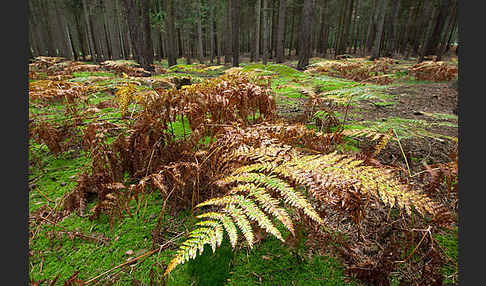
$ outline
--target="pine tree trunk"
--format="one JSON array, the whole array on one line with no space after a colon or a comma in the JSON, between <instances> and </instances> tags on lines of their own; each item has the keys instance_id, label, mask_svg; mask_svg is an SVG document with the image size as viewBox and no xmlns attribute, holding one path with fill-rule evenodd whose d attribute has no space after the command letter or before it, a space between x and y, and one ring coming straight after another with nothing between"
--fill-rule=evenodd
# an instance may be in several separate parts
<instances>
[{"instance_id":1,"label":"pine tree trunk","mask_svg":"<svg viewBox=\"0 0 486 286\"><path fill-rule=\"evenodd\" d=\"M356 52L358 48L359 36L360 38L359 28L361 24L360 17L359 13L360 13L363 0L357 0L357 6L355 14L354 33L354 40L352 44L353 48L353 54L356 54Z\"/></svg>"},{"instance_id":2,"label":"pine tree trunk","mask_svg":"<svg viewBox=\"0 0 486 286\"><path fill-rule=\"evenodd\" d=\"M118 20L119 11L118 10L117 0L105 0L105 8L107 12L107 19L110 39L111 55L113 60L121 59L123 56L121 49L120 33L119 29Z\"/></svg>"},{"instance_id":3,"label":"pine tree trunk","mask_svg":"<svg viewBox=\"0 0 486 286\"><path fill-rule=\"evenodd\" d=\"M268 4L268 0L263 0L263 37L262 42L263 64L266 65L268 60L268 54L269 30L269 26L268 22L269 18L268 14L269 14Z\"/></svg>"},{"instance_id":4,"label":"pine tree trunk","mask_svg":"<svg viewBox=\"0 0 486 286\"><path fill-rule=\"evenodd\" d=\"M199 62L202 64L204 61L203 48L203 37L202 33L201 14L201 0L196 0L197 2L197 21L198 41L198 50Z\"/></svg>"},{"instance_id":5,"label":"pine tree trunk","mask_svg":"<svg viewBox=\"0 0 486 286\"><path fill-rule=\"evenodd\" d=\"M167 45L168 65L169 67L177 64L175 45L175 36L174 13L173 0L166 0L166 6L167 16L166 20L167 34Z\"/></svg>"},{"instance_id":6,"label":"pine tree trunk","mask_svg":"<svg viewBox=\"0 0 486 286\"><path fill-rule=\"evenodd\" d=\"M376 30L377 22L379 11L379 0L375 0L374 3L374 10L373 8L374 13L371 14L368 30L367 34L366 47L366 51L369 52L372 50L373 44L376 34Z\"/></svg>"},{"instance_id":7,"label":"pine tree trunk","mask_svg":"<svg viewBox=\"0 0 486 286\"><path fill-rule=\"evenodd\" d=\"M232 39L232 27L231 22L232 24L231 17L231 5L232 0L226 0L226 18L225 35L224 48L225 52L224 61L226 63L230 63L231 61L231 57L232 45L231 47Z\"/></svg>"},{"instance_id":8,"label":"pine tree trunk","mask_svg":"<svg viewBox=\"0 0 486 286\"><path fill-rule=\"evenodd\" d=\"M391 57L396 48L397 44L397 40L398 20L398 14L400 7L400 0L395 0L391 2L393 3L392 10L392 24L391 29L390 36L388 40L388 43L386 55L390 57Z\"/></svg>"},{"instance_id":9,"label":"pine tree trunk","mask_svg":"<svg viewBox=\"0 0 486 286\"><path fill-rule=\"evenodd\" d=\"M321 3L321 13L320 26L320 30L318 44L318 50L319 54L321 57L325 57L327 47L326 50L324 46L325 44L325 40L327 43L327 39L324 39L326 30L327 9L327 0L322 0Z\"/></svg>"},{"instance_id":10,"label":"pine tree trunk","mask_svg":"<svg viewBox=\"0 0 486 286\"><path fill-rule=\"evenodd\" d=\"M154 67L152 66L154 58L154 54L151 28L150 20L149 5L149 1L141 1L141 12L142 24L143 46L141 58L141 63L142 67L148 71L154 71Z\"/></svg>"},{"instance_id":11,"label":"pine tree trunk","mask_svg":"<svg viewBox=\"0 0 486 286\"><path fill-rule=\"evenodd\" d=\"M278 28L277 41L276 62L281 64L284 60L284 55L285 33L285 24L286 16L285 18L286 8L286 4L287 0L280 0L279 7L279 13Z\"/></svg>"},{"instance_id":12,"label":"pine tree trunk","mask_svg":"<svg viewBox=\"0 0 486 286\"><path fill-rule=\"evenodd\" d=\"M91 59L93 62L97 63L97 57L93 40L93 37L91 33L92 29L91 28L91 24L89 20L90 13L89 12L89 8L87 2L87 0L82 0L85 18L86 31L88 38L88 46L90 51Z\"/></svg>"},{"instance_id":13,"label":"pine tree trunk","mask_svg":"<svg viewBox=\"0 0 486 286\"><path fill-rule=\"evenodd\" d=\"M449 15L450 15L447 24L444 35L443 35L439 48L438 48L436 53L437 59L437 61L441 61L443 56L446 51L448 46L449 46L449 42L456 23L457 15L457 8L456 3L450 3L452 4L450 8Z\"/></svg>"},{"instance_id":14,"label":"pine tree trunk","mask_svg":"<svg viewBox=\"0 0 486 286\"><path fill-rule=\"evenodd\" d=\"M69 39L66 21L64 17L64 12L65 10L63 6L62 8L62 3L60 0L56 0L54 4L56 17L57 26L59 41L60 50L61 56L65 57L66 58L72 58L72 52L70 47L71 45Z\"/></svg>"},{"instance_id":15,"label":"pine tree trunk","mask_svg":"<svg viewBox=\"0 0 486 286\"><path fill-rule=\"evenodd\" d=\"M269 55L272 59L276 57L277 36L278 30L278 0L270 0L271 2L272 11L271 24L271 34L270 51Z\"/></svg>"},{"instance_id":16,"label":"pine tree trunk","mask_svg":"<svg viewBox=\"0 0 486 286\"><path fill-rule=\"evenodd\" d=\"M291 55L293 49L294 35L294 26L296 14L296 10L294 6L292 8L291 22L290 29L289 49L288 57L290 61L292 55L292 53Z\"/></svg>"},{"instance_id":17,"label":"pine tree trunk","mask_svg":"<svg viewBox=\"0 0 486 286\"><path fill-rule=\"evenodd\" d=\"M380 57L380 52L381 42L383 34L384 23L386 11L388 0L380 0L379 10L379 14L377 24L375 39L370 60L374 60Z\"/></svg>"},{"instance_id":18,"label":"pine tree trunk","mask_svg":"<svg viewBox=\"0 0 486 286\"><path fill-rule=\"evenodd\" d=\"M256 0L255 12L256 14L255 18L256 20L256 26L254 34L254 35L255 57L253 61L258 62L260 57L260 44L261 16L261 0Z\"/></svg>"},{"instance_id":19,"label":"pine tree trunk","mask_svg":"<svg viewBox=\"0 0 486 286\"><path fill-rule=\"evenodd\" d=\"M424 14L428 16L428 18L425 18L425 23L424 27L425 33L419 52L419 58L418 63L420 63L425 60L424 59L426 55L427 49L427 47L429 47L432 34L434 27L434 20L436 17L436 10L433 6L433 2L427 2L426 4L428 5L426 10L427 12L428 13Z\"/></svg>"},{"instance_id":20,"label":"pine tree trunk","mask_svg":"<svg viewBox=\"0 0 486 286\"><path fill-rule=\"evenodd\" d=\"M398 49L399 54L403 54L407 49L410 37L410 33L412 25L413 18L415 6L411 6L409 12L408 19L403 31L401 40Z\"/></svg>"},{"instance_id":21,"label":"pine tree trunk","mask_svg":"<svg viewBox=\"0 0 486 286\"><path fill-rule=\"evenodd\" d=\"M343 53L347 53L347 49L349 45L349 37L351 22L352 17L353 13L354 0L348 0L348 5L346 9L345 19L345 23L341 47Z\"/></svg>"},{"instance_id":22,"label":"pine tree trunk","mask_svg":"<svg viewBox=\"0 0 486 286\"><path fill-rule=\"evenodd\" d=\"M445 27L446 20L450 7L450 0L441 0L440 5L437 16L435 19L434 27L429 40L427 46L425 50L425 55L432 55L437 53L437 49L440 43L442 33Z\"/></svg>"},{"instance_id":23,"label":"pine tree trunk","mask_svg":"<svg viewBox=\"0 0 486 286\"><path fill-rule=\"evenodd\" d=\"M239 26L239 18L240 0L233 0L231 1L232 11L232 18L231 16L232 24L232 53L233 59L232 63L233 67L238 67L239 65L239 37L240 33Z\"/></svg>"},{"instance_id":24,"label":"pine tree trunk","mask_svg":"<svg viewBox=\"0 0 486 286\"><path fill-rule=\"evenodd\" d=\"M309 28L313 25L312 21L313 17L313 0L304 0L304 4L302 12L301 22L300 27L299 48L297 69L301 70L305 69L308 64L309 64L309 60L311 53L312 34Z\"/></svg>"}]
</instances>

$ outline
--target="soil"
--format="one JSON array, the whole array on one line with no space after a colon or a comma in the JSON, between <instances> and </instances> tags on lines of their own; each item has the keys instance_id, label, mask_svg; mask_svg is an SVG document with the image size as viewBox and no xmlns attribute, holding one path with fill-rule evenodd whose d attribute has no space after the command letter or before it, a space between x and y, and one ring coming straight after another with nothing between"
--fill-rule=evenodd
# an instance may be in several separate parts
<instances>
[{"instance_id":1,"label":"soil","mask_svg":"<svg viewBox=\"0 0 486 286\"><path fill-rule=\"evenodd\" d=\"M452 115L458 101L458 91L446 83L432 83L428 84L409 84L390 87L382 92L396 96L390 100L396 104L387 106L377 106L374 101L368 100L358 101L358 104L349 107L347 114L348 121L374 121L383 120L389 117L398 117L407 119L424 120L428 122L446 122L458 125L458 119L438 119L427 115L424 113L438 113ZM450 140L437 140L433 138L410 138L401 141L402 147L409 160L410 170L414 172L423 171L423 163L432 164L451 161L449 156L455 148L456 143ZM288 119L302 122L304 118L306 98L289 98L281 96L286 100L292 100L293 104L278 105L278 111L279 115ZM384 149L379 158L383 163L394 164L404 161L400 148L397 143L390 143L388 147ZM435 133L453 137L458 137L458 128L447 126L431 126L425 130ZM342 114L346 114L346 107L332 107L332 109ZM360 146L366 150L367 146Z\"/></svg>"}]
</instances>

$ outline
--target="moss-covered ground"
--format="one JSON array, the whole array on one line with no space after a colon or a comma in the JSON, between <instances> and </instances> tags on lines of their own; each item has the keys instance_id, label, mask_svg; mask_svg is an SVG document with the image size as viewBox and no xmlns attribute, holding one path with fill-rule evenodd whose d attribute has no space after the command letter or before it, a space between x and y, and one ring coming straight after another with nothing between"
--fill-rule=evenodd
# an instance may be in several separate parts
<instances>
[{"instance_id":1,"label":"moss-covered ground","mask_svg":"<svg viewBox=\"0 0 486 286\"><path fill-rule=\"evenodd\" d=\"M146 207L135 213L112 222L105 214L94 220L72 213L57 224L46 223L37 229L32 229L29 244L29 275L32 280L52 280L57 277L62 282L79 270L78 278L86 281L152 249L152 231L156 224L163 202L159 194L155 191L147 200ZM214 254L208 249L198 258L176 268L167 280L167 285L358 285L345 275L342 263L332 256L308 255L303 243L296 249L288 248L277 240L268 238L250 250L245 248L234 252L226 241ZM379 108L389 108L395 104L397 96L385 92L386 86L360 83L338 78L301 72L287 66L270 63L269 65L242 63L243 70L252 70L273 75L272 85L278 106L292 108L301 104L295 99L306 99L309 94L304 90L310 90L341 104L348 103L351 96L354 103L362 101L371 102ZM90 160L83 150L65 152L59 155L52 154L45 145L30 140L29 145L29 208L30 214L39 210L60 207L62 197L76 186L77 175L88 167ZM151 280L160 280L164 267L169 261L179 243L184 239L184 235L191 227L191 213L187 211L174 216L167 211L163 219L164 231L168 247L133 263L113 270L97 279L100 285L130 285L134 279L148 286ZM169 73L155 76L162 77L188 75L201 80L205 77L213 77L222 74L228 67L223 66L212 69L200 69L197 64L187 65L179 59L178 65L169 69ZM391 117L383 120L354 122L350 115L346 127L356 129L375 124L385 130L389 126L418 126L415 130L420 130L420 123L407 119ZM449 231L435 237L441 246L446 249L450 259L457 264L457 254L458 244L457 231ZM29 107L30 114L47 116L59 120L67 120L63 114L64 106L60 103L46 106L33 105ZM109 78L96 83L100 85L116 85L120 78L111 73L96 73L83 72L74 74L72 81L86 80L91 76L101 76ZM100 109L96 115L106 119L120 117L120 112L115 106ZM106 93L96 93L89 98L88 103L94 105L107 100L113 100L113 95ZM190 131L188 123L179 121L170 126L176 135L181 136ZM453 114L432 112L425 115L443 124L441 120L458 120ZM444 267L447 285L456 285L451 282L457 270L452 264ZM357 141L349 137L341 147L346 150L359 151ZM93 241L68 234L75 231L97 238ZM412 79L404 78L406 84L419 84ZM167 68L167 62L163 61L157 64ZM97 203L95 197L90 205ZM420 133L430 137L431 133Z\"/></svg>"}]
</instances>

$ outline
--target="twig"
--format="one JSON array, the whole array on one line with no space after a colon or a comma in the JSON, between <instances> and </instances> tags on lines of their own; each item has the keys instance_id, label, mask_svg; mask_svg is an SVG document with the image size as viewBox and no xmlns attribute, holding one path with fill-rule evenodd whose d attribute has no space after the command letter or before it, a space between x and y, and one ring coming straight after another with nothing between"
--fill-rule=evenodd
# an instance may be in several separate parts
<instances>
[{"instance_id":1,"label":"twig","mask_svg":"<svg viewBox=\"0 0 486 286\"><path fill-rule=\"evenodd\" d=\"M49 202L53 202L51 203L55 202L53 201L46 196L40 189L38 186L37 188L36 188L41 195Z\"/></svg>"},{"instance_id":2,"label":"twig","mask_svg":"<svg viewBox=\"0 0 486 286\"><path fill-rule=\"evenodd\" d=\"M102 243L105 244L107 239L102 239L92 236L86 235L80 232L76 231L71 231L62 226L61 226L54 222L50 220L43 217L39 217L42 219L52 224L57 227L62 229L63 232L74 235L75 236L86 239L94 240Z\"/></svg>"},{"instance_id":3,"label":"twig","mask_svg":"<svg viewBox=\"0 0 486 286\"><path fill-rule=\"evenodd\" d=\"M86 281L85 284L88 284L111 272L117 269L130 264L142 258L153 254L154 253L159 251L184 233L183 231L176 236L162 245L160 245L159 249L154 249L143 254L139 256L129 260L110 269Z\"/></svg>"},{"instance_id":4,"label":"twig","mask_svg":"<svg viewBox=\"0 0 486 286\"><path fill-rule=\"evenodd\" d=\"M426 231L423 236L422 238L413 250L406 259L405 259L401 261L395 261L395 263L403 263L407 261L415 252L421 244L427 235L427 234L431 234L430 233L431 226L430 226L424 231Z\"/></svg>"}]
</instances>

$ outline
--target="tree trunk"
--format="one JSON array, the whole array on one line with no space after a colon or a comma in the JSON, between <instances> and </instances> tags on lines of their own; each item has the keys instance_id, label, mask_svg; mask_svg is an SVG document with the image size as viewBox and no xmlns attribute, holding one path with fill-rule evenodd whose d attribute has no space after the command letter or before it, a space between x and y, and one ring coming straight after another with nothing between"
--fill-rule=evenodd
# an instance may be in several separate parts
<instances>
[{"instance_id":1,"label":"tree trunk","mask_svg":"<svg viewBox=\"0 0 486 286\"><path fill-rule=\"evenodd\" d=\"M140 17L141 11L137 0L124 0L125 9L127 13L126 18L128 26L129 33L135 60L137 63L141 63L141 56L143 52L143 48L142 46L143 40L143 36L142 32L140 28Z\"/></svg>"},{"instance_id":2,"label":"tree trunk","mask_svg":"<svg viewBox=\"0 0 486 286\"><path fill-rule=\"evenodd\" d=\"M201 14L201 0L196 0L197 2L197 22L198 42L198 52L199 62L202 64L204 61L203 48L203 37L202 33Z\"/></svg>"},{"instance_id":3,"label":"tree trunk","mask_svg":"<svg viewBox=\"0 0 486 286\"><path fill-rule=\"evenodd\" d=\"M290 32L289 47L289 51L288 55L289 61L291 58L291 53L293 48L294 36L294 26L296 15L295 16L296 12L295 12L296 10L294 6L292 8L291 22L290 29L291 29Z\"/></svg>"},{"instance_id":4,"label":"tree trunk","mask_svg":"<svg viewBox=\"0 0 486 286\"><path fill-rule=\"evenodd\" d=\"M309 28L313 25L312 21L313 17L313 8L314 10L313 0L304 0L304 4L302 12L301 22L300 26L299 49L297 69L301 70L305 69L308 64L311 53L312 34Z\"/></svg>"},{"instance_id":5,"label":"tree trunk","mask_svg":"<svg viewBox=\"0 0 486 286\"><path fill-rule=\"evenodd\" d=\"M427 46L425 50L425 55L432 55L437 53L437 49L440 43L442 33L445 27L446 20L450 7L450 0L441 0L440 5L437 16L435 19L434 27L429 40Z\"/></svg>"},{"instance_id":6,"label":"tree trunk","mask_svg":"<svg viewBox=\"0 0 486 286\"><path fill-rule=\"evenodd\" d=\"M232 45L232 52L233 60L232 64L234 68L239 66L239 18L240 0L231 0L232 12Z\"/></svg>"},{"instance_id":7,"label":"tree trunk","mask_svg":"<svg viewBox=\"0 0 486 286\"><path fill-rule=\"evenodd\" d=\"M452 3L451 8L449 14L450 15L448 23L446 28L439 47L437 50L436 57L437 55L437 61L441 61L443 56L447 49L447 46L449 46L449 42L456 23L457 15L457 3Z\"/></svg>"},{"instance_id":8,"label":"tree trunk","mask_svg":"<svg viewBox=\"0 0 486 286\"><path fill-rule=\"evenodd\" d=\"M371 14L370 20L368 28L366 44L366 48L367 52L370 52L373 46L373 42L375 38L376 32L376 25L379 12L378 1L379 0L375 0L374 3L374 10L373 8L374 13Z\"/></svg>"},{"instance_id":9,"label":"tree trunk","mask_svg":"<svg viewBox=\"0 0 486 286\"><path fill-rule=\"evenodd\" d=\"M123 56L121 49L120 33L119 29L118 18L119 12L118 7L117 0L106 0L105 2L107 14L108 20L107 18L110 39L111 55L113 60L121 59Z\"/></svg>"},{"instance_id":10,"label":"tree trunk","mask_svg":"<svg viewBox=\"0 0 486 286\"><path fill-rule=\"evenodd\" d=\"M224 61L226 63L230 63L231 61L231 57L232 45L231 47L232 39L232 27L231 22L232 24L231 17L231 5L232 0L226 0L227 4L226 5L226 18L225 35L224 48L225 52Z\"/></svg>"},{"instance_id":11,"label":"tree trunk","mask_svg":"<svg viewBox=\"0 0 486 286\"><path fill-rule=\"evenodd\" d=\"M154 71L154 67L152 66L154 58L153 43L151 35L150 13L149 12L149 1L141 1L141 14L142 22L143 46L141 58L141 62L140 63L143 68L149 71Z\"/></svg>"},{"instance_id":12,"label":"tree trunk","mask_svg":"<svg viewBox=\"0 0 486 286\"><path fill-rule=\"evenodd\" d=\"M279 13L278 28L277 39L276 62L281 64L284 60L284 55L285 33L285 25L286 15L285 17L286 11L286 4L287 0L280 0L279 7Z\"/></svg>"},{"instance_id":13,"label":"tree trunk","mask_svg":"<svg viewBox=\"0 0 486 286\"><path fill-rule=\"evenodd\" d=\"M359 31L361 30L359 28L361 24L360 15L358 14L360 14L363 1L361 0L357 0L357 6L355 14L355 21L354 28L355 32L354 33L354 40L352 44L353 48L353 52L355 55L358 48L359 39L360 35Z\"/></svg>"},{"instance_id":14,"label":"tree trunk","mask_svg":"<svg viewBox=\"0 0 486 286\"><path fill-rule=\"evenodd\" d=\"M349 45L349 36L351 21L353 13L354 1L355 0L348 0L348 5L346 9L345 20L344 31L341 45L342 52L346 53L347 52L347 48Z\"/></svg>"},{"instance_id":15,"label":"tree trunk","mask_svg":"<svg viewBox=\"0 0 486 286\"><path fill-rule=\"evenodd\" d=\"M319 35L318 46L318 52L321 57L325 57L327 47L325 50L324 45L324 41L328 42L326 38L326 41L324 38L326 30L327 8L327 0L322 0L321 3L321 14Z\"/></svg>"},{"instance_id":16,"label":"tree trunk","mask_svg":"<svg viewBox=\"0 0 486 286\"><path fill-rule=\"evenodd\" d=\"M381 42L383 34L384 23L386 11L388 0L380 0L379 13L377 24L375 39L372 51L372 55L370 60L372 60L376 59L380 57L380 52Z\"/></svg>"},{"instance_id":17,"label":"tree trunk","mask_svg":"<svg viewBox=\"0 0 486 286\"><path fill-rule=\"evenodd\" d=\"M431 35L434 28L434 21L436 14L436 9L434 9L433 4L431 1L426 3L427 5L427 10L426 8L427 13L424 15L428 16L428 20L426 17L425 19L425 24L424 31L425 29L425 34L423 38L422 45L420 46L419 57L418 63L420 63L425 60L424 59L426 55L427 49L428 48L430 44L429 43L431 39Z\"/></svg>"},{"instance_id":18,"label":"tree trunk","mask_svg":"<svg viewBox=\"0 0 486 286\"><path fill-rule=\"evenodd\" d=\"M407 58L411 52L414 56L419 54L420 45L422 41L423 35L427 28L427 20L429 16L430 12L430 5L426 5L433 3L430 1L425 1L423 2L419 2L421 7L417 9L414 22L414 30L412 38L413 43L412 48L407 54Z\"/></svg>"},{"instance_id":19,"label":"tree trunk","mask_svg":"<svg viewBox=\"0 0 486 286\"><path fill-rule=\"evenodd\" d=\"M60 53L62 57L68 58L72 58L72 52L70 48L71 45L69 39L66 20L65 20L64 16L64 12L65 10L60 0L56 0L54 4L56 17L57 27L59 40L58 41L60 49Z\"/></svg>"},{"instance_id":20,"label":"tree trunk","mask_svg":"<svg viewBox=\"0 0 486 286\"><path fill-rule=\"evenodd\" d=\"M173 0L166 0L166 6L167 16L166 20L167 34L167 45L168 65L169 67L177 64L176 54L175 47L175 36L174 13Z\"/></svg>"},{"instance_id":21,"label":"tree trunk","mask_svg":"<svg viewBox=\"0 0 486 286\"><path fill-rule=\"evenodd\" d=\"M398 20L398 14L400 7L400 0L395 0L391 3L393 3L392 10L392 24L391 29L390 36L388 40L388 43L386 55L389 57L391 57L396 48L397 44L397 40Z\"/></svg>"},{"instance_id":22,"label":"tree trunk","mask_svg":"<svg viewBox=\"0 0 486 286\"><path fill-rule=\"evenodd\" d=\"M92 32L91 24L89 18L90 13L89 12L89 8L87 2L87 0L82 0L85 18L86 29L88 37L88 45L90 52L91 56L91 60L96 63L98 62L94 43L93 39Z\"/></svg>"},{"instance_id":23,"label":"tree trunk","mask_svg":"<svg viewBox=\"0 0 486 286\"><path fill-rule=\"evenodd\" d=\"M412 5L410 8L408 18L407 24L405 25L404 29L398 50L399 54L403 54L407 49L409 41L410 33L413 21L414 10L415 6Z\"/></svg>"},{"instance_id":24,"label":"tree trunk","mask_svg":"<svg viewBox=\"0 0 486 286\"><path fill-rule=\"evenodd\" d=\"M261 16L261 0L257 0L256 3L255 9L256 17L255 15L256 22L256 26L254 34L255 58L254 57L255 62L258 62L260 57L260 44Z\"/></svg>"},{"instance_id":25,"label":"tree trunk","mask_svg":"<svg viewBox=\"0 0 486 286\"><path fill-rule=\"evenodd\" d=\"M263 39L262 44L263 60L263 64L266 65L268 60L268 54L269 30L269 26L268 22L269 18L268 14L269 14L268 4L268 0L263 0Z\"/></svg>"},{"instance_id":26,"label":"tree trunk","mask_svg":"<svg viewBox=\"0 0 486 286\"><path fill-rule=\"evenodd\" d=\"M272 17L271 18L271 34L270 51L269 55L272 59L276 57L277 34L278 30L278 10L277 6L278 4L278 0L270 0L271 2Z\"/></svg>"}]
</instances>

